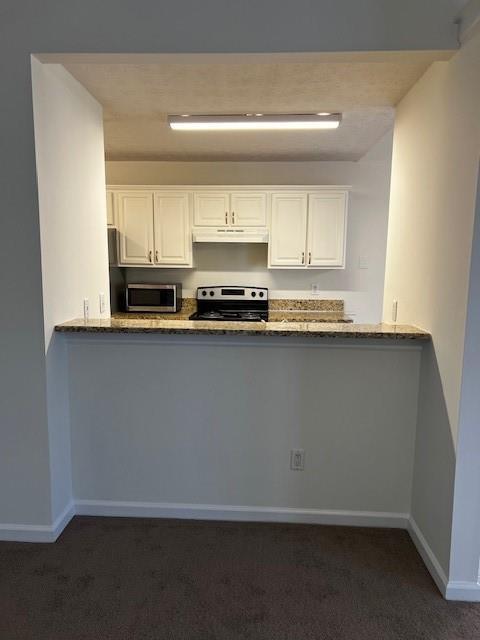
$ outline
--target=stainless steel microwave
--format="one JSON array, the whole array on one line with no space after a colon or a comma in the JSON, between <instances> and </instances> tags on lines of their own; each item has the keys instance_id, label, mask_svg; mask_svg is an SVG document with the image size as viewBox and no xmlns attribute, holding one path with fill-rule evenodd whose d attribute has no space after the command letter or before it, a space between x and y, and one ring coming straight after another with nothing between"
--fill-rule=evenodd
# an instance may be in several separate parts
<instances>
[{"instance_id":1,"label":"stainless steel microwave","mask_svg":"<svg viewBox=\"0 0 480 640\"><path fill-rule=\"evenodd\" d=\"M169 313L175 313L181 309L181 284L128 284L126 288L126 309L130 312L146 312Z\"/></svg>"}]
</instances>

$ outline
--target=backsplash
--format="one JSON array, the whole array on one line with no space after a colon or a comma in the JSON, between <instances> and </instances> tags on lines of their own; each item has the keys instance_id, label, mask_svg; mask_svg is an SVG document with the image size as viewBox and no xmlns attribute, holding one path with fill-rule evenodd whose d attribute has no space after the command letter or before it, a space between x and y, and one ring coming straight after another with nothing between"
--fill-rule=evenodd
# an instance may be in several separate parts
<instances>
[{"instance_id":1,"label":"backsplash","mask_svg":"<svg viewBox=\"0 0 480 640\"><path fill-rule=\"evenodd\" d=\"M292 310L315 311L329 311L339 313L344 313L344 300L326 299L274 299L269 301L269 310L274 311Z\"/></svg>"}]
</instances>

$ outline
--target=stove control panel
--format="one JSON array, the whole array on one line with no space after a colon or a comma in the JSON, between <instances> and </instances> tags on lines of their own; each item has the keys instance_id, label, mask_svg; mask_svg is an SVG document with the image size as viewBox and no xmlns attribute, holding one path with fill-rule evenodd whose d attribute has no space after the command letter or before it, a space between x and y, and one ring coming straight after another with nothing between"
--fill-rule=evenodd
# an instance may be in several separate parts
<instances>
[{"instance_id":1,"label":"stove control panel","mask_svg":"<svg viewBox=\"0 0 480 640\"><path fill-rule=\"evenodd\" d=\"M250 287L224 286L213 286L211 287L199 287L197 290L197 299L200 300L204 299L219 300L244 300L257 300L268 301L268 288Z\"/></svg>"}]
</instances>

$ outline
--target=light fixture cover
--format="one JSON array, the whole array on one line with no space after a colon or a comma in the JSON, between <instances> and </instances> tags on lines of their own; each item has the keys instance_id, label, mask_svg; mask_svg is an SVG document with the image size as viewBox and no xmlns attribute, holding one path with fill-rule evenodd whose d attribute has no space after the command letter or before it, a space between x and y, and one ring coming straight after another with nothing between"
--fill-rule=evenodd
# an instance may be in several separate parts
<instances>
[{"instance_id":1,"label":"light fixture cover","mask_svg":"<svg viewBox=\"0 0 480 640\"><path fill-rule=\"evenodd\" d=\"M314 114L276 114L272 115L264 114L216 115L174 115L168 116L169 125L173 130L194 131L232 131L263 130L305 130L334 129L338 127L341 121L341 113L316 113Z\"/></svg>"}]
</instances>

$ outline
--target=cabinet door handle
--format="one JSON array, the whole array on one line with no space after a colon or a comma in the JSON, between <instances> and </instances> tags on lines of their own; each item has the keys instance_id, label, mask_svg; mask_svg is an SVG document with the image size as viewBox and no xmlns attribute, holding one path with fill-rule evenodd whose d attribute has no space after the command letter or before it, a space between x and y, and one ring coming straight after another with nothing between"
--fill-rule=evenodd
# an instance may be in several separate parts
<instances>
[{"instance_id":1,"label":"cabinet door handle","mask_svg":"<svg viewBox=\"0 0 480 640\"><path fill-rule=\"evenodd\" d=\"M311 262L311 252L309 252L308 257L308 263L310 266Z\"/></svg>"},{"instance_id":2,"label":"cabinet door handle","mask_svg":"<svg viewBox=\"0 0 480 640\"><path fill-rule=\"evenodd\" d=\"M228 213L226 210L225 215L225 224L228 224Z\"/></svg>"},{"instance_id":3,"label":"cabinet door handle","mask_svg":"<svg viewBox=\"0 0 480 640\"><path fill-rule=\"evenodd\" d=\"M156 250L155 253L155 259L157 263L159 261L159 257L158 250Z\"/></svg>"},{"instance_id":4,"label":"cabinet door handle","mask_svg":"<svg viewBox=\"0 0 480 640\"><path fill-rule=\"evenodd\" d=\"M232 224L235 224L235 213L236 212L232 211Z\"/></svg>"},{"instance_id":5,"label":"cabinet door handle","mask_svg":"<svg viewBox=\"0 0 480 640\"><path fill-rule=\"evenodd\" d=\"M302 258L301 263L304 264L305 264L305 252L302 252Z\"/></svg>"},{"instance_id":6,"label":"cabinet door handle","mask_svg":"<svg viewBox=\"0 0 480 640\"><path fill-rule=\"evenodd\" d=\"M152 261L152 252L150 249L148 257L149 259L150 264Z\"/></svg>"}]
</instances>

